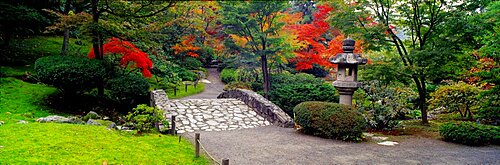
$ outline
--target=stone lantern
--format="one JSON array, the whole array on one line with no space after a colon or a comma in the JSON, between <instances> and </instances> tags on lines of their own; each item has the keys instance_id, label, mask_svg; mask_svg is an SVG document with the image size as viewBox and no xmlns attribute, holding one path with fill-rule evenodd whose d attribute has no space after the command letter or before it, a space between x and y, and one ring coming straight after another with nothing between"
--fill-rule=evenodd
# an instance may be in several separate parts
<instances>
[{"instance_id":1,"label":"stone lantern","mask_svg":"<svg viewBox=\"0 0 500 165\"><path fill-rule=\"evenodd\" d=\"M354 49L355 41L350 38L346 38L343 42L342 50L343 48L344 53L340 53L330 59L330 62L338 65L337 80L333 82L333 86L339 91L340 97L339 103L346 105L352 105L352 96L354 92L361 86L357 81L357 77L358 65L363 65L367 63L367 59L362 58L361 55L353 53Z\"/></svg>"}]
</instances>

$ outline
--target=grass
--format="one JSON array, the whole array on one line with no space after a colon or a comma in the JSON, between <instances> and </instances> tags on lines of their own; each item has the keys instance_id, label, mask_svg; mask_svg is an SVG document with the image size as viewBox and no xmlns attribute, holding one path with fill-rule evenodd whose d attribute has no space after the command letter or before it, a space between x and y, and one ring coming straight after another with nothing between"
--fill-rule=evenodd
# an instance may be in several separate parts
<instances>
[{"instance_id":1,"label":"grass","mask_svg":"<svg viewBox=\"0 0 500 165\"><path fill-rule=\"evenodd\" d=\"M199 83L196 88L192 85L188 85L188 87L187 92L186 92L184 83L177 86L177 91L175 96L174 94L174 90L172 86L171 85L167 86L163 84L160 84L155 81L155 78L148 79L148 80L151 86L151 89L149 90L160 89L164 89L166 92L169 99L177 99L197 94L203 92L205 88L205 84L203 83Z\"/></svg>"},{"instance_id":2,"label":"grass","mask_svg":"<svg viewBox=\"0 0 500 165\"><path fill-rule=\"evenodd\" d=\"M5 78L0 78L0 120L6 123L14 123L18 121L18 120L35 121L37 117L41 117L46 116L50 114L50 109L46 107L41 105L41 101L49 95L57 91L55 88L44 85L38 84L33 84L27 83L17 79L10 77Z\"/></svg>"},{"instance_id":3,"label":"grass","mask_svg":"<svg viewBox=\"0 0 500 165\"><path fill-rule=\"evenodd\" d=\"M16 39L12 40L9 46L5 48L0 48L0 58L3 63L11 65L29 65L33 64L36 59L42 57L52 55L59 55L61 51L62 47L63 37L57 37L37 36L29 38L21 39ZM68 55L83 56L87 54L89 50L90 46L89 42L83 41L81 45L76 44L76 39L70 39L69 44Z\"/></svg>"},{"instance_id":4,"label":"grass","mask_svg":"<svg viewBox=\"0 0 500 165\"><path fill-rule=\"evenodd\" d=\"M2 76L7 77L17 77L24 76L28 73L33 73L33 67L28 65L29 66L14 66L10 67L4 66L0 66L0 72Z\"/></svg>"},{"instance_id":5,"label":"grass","mask_svg":"<svg viewBox=\"0 0 500 165\"><path fill-rule=\"evenodd\" d=\"M40 103L48 96L57 91L55 88L39 84L31 84L12 77L1 77L0 82L0 121L6 122L0 125L0 164L102 164L106 162L110 164L210 164L210 161L203 157L195 159L193 146L186 139L178 143L178 137L155 134L134 135L133 133L110 130L103 126L93 126L70 124L46 123L35 123L36 118L51 115L52 110ZM8 75L15 75L22 72L13 68L2 67L2 71L6 68ZM29 122L28 124L15 124L21 119Z\"/></svg>"},{"instance_id":6,"label":"grass","mask_svg":"<svg viewBox=\"0 0 500 165\"><path fill-rule=\"evenodd\" d=\"M0 126L0 147L0 160L1 164L103 164L104 161L110 164L209 164L210 162L203 157L197 158L194 157L194 149L188 140L182 140L179 144L177 136L168 136L156 134L148 134L140 136L134 135L129 132L121 132L112 130L108 130L103 126L94 126L50 123L30 123L28 124L9 124Z\"/></svg>"}]
</instances>

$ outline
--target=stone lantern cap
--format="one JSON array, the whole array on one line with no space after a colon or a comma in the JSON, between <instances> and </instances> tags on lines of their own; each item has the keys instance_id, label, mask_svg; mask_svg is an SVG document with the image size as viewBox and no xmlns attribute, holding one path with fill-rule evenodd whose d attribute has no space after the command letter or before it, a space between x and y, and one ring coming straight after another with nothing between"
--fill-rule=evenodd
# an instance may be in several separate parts
<instances>
[{"instance_id":1,"label":"stone lantern cap","mask_svg":"<svg viewBox=\"0 0 500 165\"><path fill-rule=\"evenodd\" d=\"M343 41L343 46L342 46L344 53L340 53L338 54L334 57L330 58L330 62L334 64L357 64L362 65L367 63L367 59L363 58L362 58L360 54L355 54L353 53L354 49L355 41L350 38L347 38L347 39Z\"/></svg>"}]
</instances>

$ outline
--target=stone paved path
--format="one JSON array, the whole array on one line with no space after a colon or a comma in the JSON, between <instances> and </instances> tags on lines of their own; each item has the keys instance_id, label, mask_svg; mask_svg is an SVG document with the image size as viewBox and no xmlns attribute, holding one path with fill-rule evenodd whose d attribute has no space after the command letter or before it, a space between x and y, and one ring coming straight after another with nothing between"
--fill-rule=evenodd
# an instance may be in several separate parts
<instances>
[{"instance_id":1,"label":"stone paved path","mask_svg":"<svg viewBox=\"0 0 500 165\"><path fill-rule=\"evenodd\" d=\"M235 99L191 99L189 100L170 100L170 108L166 110L166 114L176 115L176 126L179 133L199 131L216 131L233 130L247 128L252 128L269 125L271 124L246 105L242 101Z\"/></svg>"}]
</instances>

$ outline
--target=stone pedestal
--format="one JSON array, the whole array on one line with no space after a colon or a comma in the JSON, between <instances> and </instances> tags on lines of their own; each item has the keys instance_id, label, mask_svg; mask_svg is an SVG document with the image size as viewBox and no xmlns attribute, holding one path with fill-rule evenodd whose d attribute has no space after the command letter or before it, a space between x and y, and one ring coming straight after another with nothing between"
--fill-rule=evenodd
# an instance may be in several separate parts
<instances>
[{"instance_id":1,"label":"stone pedestal","mask_svg":"<svg viewBox=\"0 0 500 165\"><path fill-rule=\"evenodd\" d=\"M333 86L336 88L340 95L339 99L339 103L341 104L348 105L352 105L352 96L357 89L358 89L360 85L358 82L348 81L338 81L338 80L333 82Z\"/></svg>"}]
</instances>

